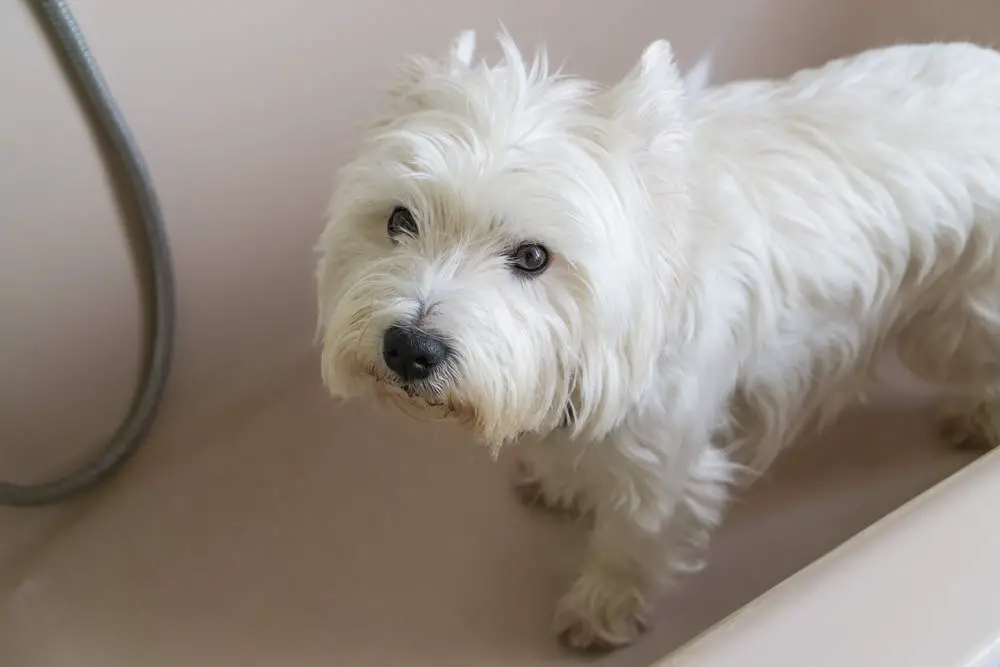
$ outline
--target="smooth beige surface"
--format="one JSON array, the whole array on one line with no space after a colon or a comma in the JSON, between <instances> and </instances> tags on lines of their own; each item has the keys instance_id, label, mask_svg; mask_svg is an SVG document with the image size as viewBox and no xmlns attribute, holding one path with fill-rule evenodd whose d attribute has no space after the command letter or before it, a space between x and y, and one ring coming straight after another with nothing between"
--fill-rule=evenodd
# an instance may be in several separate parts
<instances>
[{"instance_id":1,"label":"smooth beige surface","mask_svg":"<svg viewBox=\"0 0 1000 667\"><path fill-rule=\"evenodd\" d=\"M149 665L537 665L579 661L560 652L548 632L548 618L580 555L582 531L520 509L507 492L503 471L457 432L416 424L366 405L334 406L318 387L313 337L313 245L334 171L354 146L359 125L377 108L388 67L406 52L440 50L454 33L471 25L488 35L500 17L526 45L545 39L567 70L609 80L626 72L650 39L670 37L683 63L690 63L728 26L718 59L720 78L782 74L855 49L903 39L971 38L986 42L1000 36L1000 6L993 0L747 0L619 0L379 2L238 0L71 0L75 11L150 163L164 207L177 265L180 315L177 362L162 416L148 445L112 485L73 504L40 511L0 510L0 665L15 667ZM122 416L137 372L142 336L138 289L126 231L133 227L130 206L117 192L73 96L24 0L0 3L0 476L36 479L86 455ZM712 566L666 603L650 635L633 648L605 659L609 665L647 665L969 460L934 443L929 417L920 412L856 416L783 462L736 510L714 547Z\"/></svg>"},{"instance_id":2,"label":"smooth beige surface","mask_svg":"<svg viewBox=\"0 0 1000 667\"><path fill-rule=\"evenodd\" d=\"M1000 545L1000 534L995 529L997 504L1000 499L1000 451L947 480L763 596L703 636L660 663L657 667L707 667L739 664L758 665L808 665L816 667L851 665L906 665L910 667L994 667L1000 663L1000 617L997 613L1000 585L996 572Z\"/></svg>"},{"instance_id":3,"label":"smooth beige surface","mask_svg":"<svg viewBox=\"0 0 1000 667\"><path fill-rule=\"evenodd\" d=\"M507 488L504 470L451 429L428 427L366 405L332 411L310 367L286 386L211 427L178 432L185 449L171 457L157 438L116 483L80 504L43 513L0 511L6 536L35 532L6 554L0 584L0 665L105 667L109 665L196 666L426 665L430 667L571 664L582 659L562 653L549 631L549 618L582 553L583 528L518 506ZM737 505L714 546L711 566L665 603L647 637L633 647L604 659L607 665L644 667L961 465L970 455L947 451L930 437L932 425L918 412L854 416L823 439L797 451ZM46 532L31 531L33 522L46 522Z\"/></svg>"}]
</instances>

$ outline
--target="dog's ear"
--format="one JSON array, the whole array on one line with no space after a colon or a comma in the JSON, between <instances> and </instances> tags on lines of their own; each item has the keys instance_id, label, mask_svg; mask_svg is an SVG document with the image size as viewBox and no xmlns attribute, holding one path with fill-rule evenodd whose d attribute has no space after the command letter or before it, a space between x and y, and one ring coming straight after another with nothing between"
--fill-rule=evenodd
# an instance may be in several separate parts
<instances>
[{"instance_id":1,"label":"dog's ear","mask_svg":"<svg viewBox=\"0 0 1000 667\"><path fill-rule=\"evenodd\" d=\"M656 141L660 137L668 136L678 129L681 121L685 84L674 57L670 44L664 40L656 40L644 50L638 63L620 82L603 93L598 102L618 130L632 135L644 143Z\"/></svg>"},{"instance_id":2,"label":"dog's ear","mask_svg":"<svg viewBox=\"0 0 1000 667\"><path fill-rule=\"evenodd\" d=\"M475 53L476 43L476 34L474 30L465 30L453 39L449 52L449 63L452 69L465 69L470 67Z\"/></svg>"},{"instance_id":3,"label":"dog's ear","mask_svg":"<svg viewBox=\"0 0 1000 667\"><path fill-rule=\"evenodd\" d=\"M450 72L457 74L470 68L475 51L476 41L475 30L466 30L457 35L451 42L447 56L441 61L421 56L411 56L406 58L394 69L391 83L388 89L390 95L397 98L404 98L430 76Z\"/></svg>"},{"instance_id":4,"label":"dog's ear","mask_svg":"<svg viewBox=\"0 0 1000 667\"><path fill-rule=\"evenodd\" d=\"M387 91L392 97L401 98L407 95L440 66L428 58L420 56L412 56L406 58L393 69L391 81Z\"/></svg>"}]
</instances>

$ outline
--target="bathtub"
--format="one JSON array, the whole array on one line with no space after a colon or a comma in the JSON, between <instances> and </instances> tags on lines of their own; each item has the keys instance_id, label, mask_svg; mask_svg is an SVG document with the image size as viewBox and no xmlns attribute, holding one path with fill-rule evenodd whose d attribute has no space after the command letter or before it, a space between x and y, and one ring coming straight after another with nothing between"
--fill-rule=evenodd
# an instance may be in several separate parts
<instances>
[{"instance_id":1,"label":"bathtub","mask_svg":"<svg viewBox=\"0 0 1000 667\"><path fill-rule=\"evenodd\" d=\"M713 543L709 568L682 583L658 608L647 633L633 646L596 659L562 651L550 632L551 611L582 555L583 528L517 505L500 466L451 426L419 424L369 403L334 404L319 382L313 334L313 246L334 170L354 146L357 126L377 107L386 70L403 52L436 50L462 27L491 31L498 15L521 40L545 40L569 69L609 80L625 72L646 42L666 34L687 63L727 25L733 26L717 56L717 79L779 74L863 47L907 39L997 39L1000 9L994 2L763 0L736 5L725 0L651 2L636 0L537 3L503 0L484 6L441 0L430 13L422 3L278 3L256 0L150 2L76 0L72 5L151 164L174 245L180 301L177 361L159 421L138 455L110 482L65 504L39 509L0 509L0 665L285 666L337 665L532 666L594 662L617 667L762 665L956 667L1000 664L1000 578L992 572L1000 551L994 517L1000 494L1000 456L950 450L935 439L932 412L910 395L846 414L837 424L790 450L766 477L737 500ZM0 476L25 480L47 477L86 457L126 408L142 357L142 266L132 260L132 212L25 2L0 7L0 213L4 238L0 250Z\"/></svg>"}]
</instances>

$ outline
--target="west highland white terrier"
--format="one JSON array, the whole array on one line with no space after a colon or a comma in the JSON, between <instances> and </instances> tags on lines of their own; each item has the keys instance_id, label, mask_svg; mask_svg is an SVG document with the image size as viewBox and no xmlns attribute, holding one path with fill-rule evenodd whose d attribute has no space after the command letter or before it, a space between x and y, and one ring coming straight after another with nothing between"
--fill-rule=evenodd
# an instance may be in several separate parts
<instances>
[{"instance_id":1,"label":"west highland white terrier","mask_svg":"<svg viewBox=\"0 0 1000 667\"><path fill-rule=\"evenodd\" d=\"M969 397L951 435L990 445L1000 438L1000 53L970 44L901 45L866 52L779 80L750 81L693 91L687 88L666 41L655 41L625 78L611 87L549 71L544 52L527 63L506 32L499 36L503 57L494 65L474 60L474 34L465 32L442 59L410 58L397 70L389 115L372 127L357 158L342 170L319 246L319 321L324 382L339 398L374 392L420 418L454 418L470 426L493 451L516 441L516 484L524 498L592 515L593 527L582 571L556 609L557 632L574 648L622 646L638 635L650 605L676 573L695 570L741 470L762 471L803 428L825 419L861 393L888 347L913 375Z\"/></svg>"}]
</instances>

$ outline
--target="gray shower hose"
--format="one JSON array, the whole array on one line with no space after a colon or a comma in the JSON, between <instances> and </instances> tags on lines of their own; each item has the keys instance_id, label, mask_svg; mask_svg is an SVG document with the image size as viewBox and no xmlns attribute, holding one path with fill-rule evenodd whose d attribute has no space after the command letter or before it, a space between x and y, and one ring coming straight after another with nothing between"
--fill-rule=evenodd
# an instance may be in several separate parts
<instances>
[{"instance_id":1,"label":"gray shower hose","mask_svg":"<svg viewBox=\"0 0 1000 667\"><path fill-rule=\"evenodd\" d=\"M150 175L134 139L86 43L79 26L65 0L33 0L40 18L53 34L63 55L86 95L101 129L110 141L125 170L139 213L149 256L152 284L153 338L143 377L125 419L92 460L61 478L36 484L19 484L0 481L0 505L35 506L58 502L91 487L109 476L136 451L155 419L170 369L175 325L175 297L170 253L163 220Z\"/></svg>"}]
</instances>

